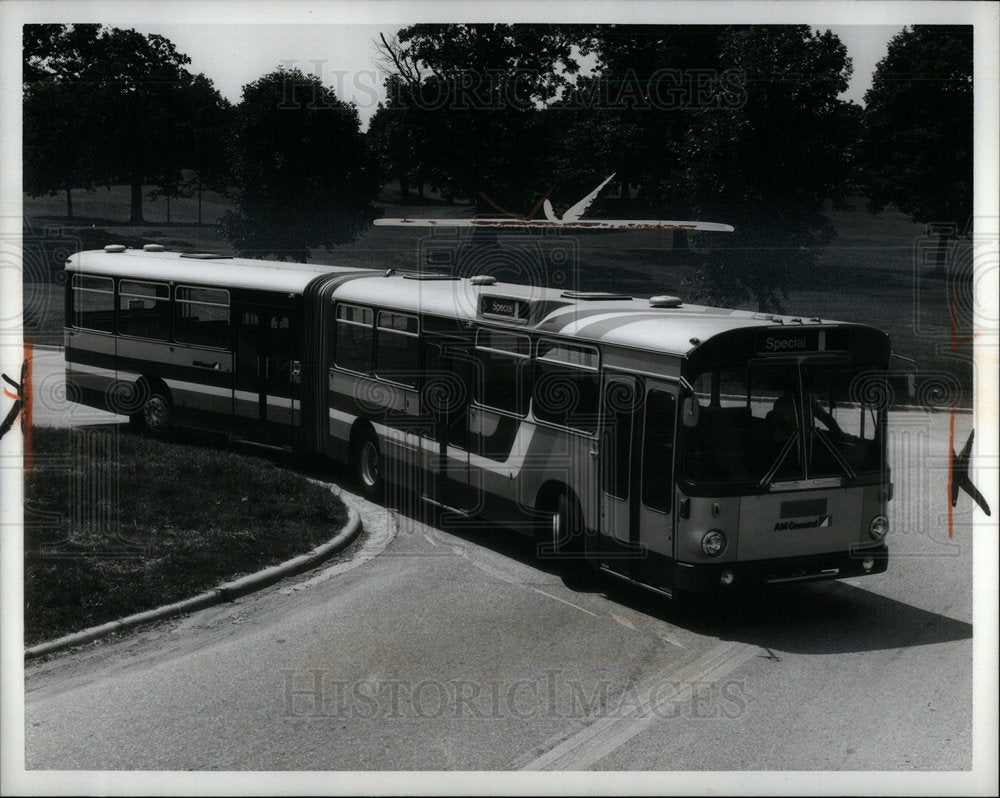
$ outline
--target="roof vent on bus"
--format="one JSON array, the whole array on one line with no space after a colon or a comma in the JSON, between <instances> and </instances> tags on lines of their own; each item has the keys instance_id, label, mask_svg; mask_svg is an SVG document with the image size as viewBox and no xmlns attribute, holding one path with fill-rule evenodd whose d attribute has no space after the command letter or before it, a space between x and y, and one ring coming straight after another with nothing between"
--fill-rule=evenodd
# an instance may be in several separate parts
<instances>
[{"instance_id":1,"label":"roof vent on bus","mask_svg":"<svg viewBox=\"0 0 1000 798\"><path fill-rule=\"evenodd\" d=\"M614 300L632 300L632 295L608 292L591 292L569 291L564 291L560 297L585 301Z\"/></svg>"},{"instance_id":2,"label":"roof vent on bus","mask_svg":"<svg viewBox=\"0 0 1000 798\"><path fill-rule=\"evenodd\" d=\"M160 244L150 243L152 244L145 244L143 247L143 251L150 252L160 252L165 251L165 247Z\"/></svg>"},{"instance_id":3,"label":"roof vent on bus","mask_svg":"<svg viewBox=\"0 0 1000 798\"><path fill-rule=\"evenodd\" d=\"M649 302L650 306L656 308L676 308L682 306L682 300L678 297L666 295L662 295L658 296L650 297Z\"/></svg>"},{"instance_id":4,"label":"roof vent on bus","mask_svg":"<svg viewBox=\"0 0 1000 798\"><path fill-rule=\"evenodd\" d=\"M182 258L186 258L203 260L224 259L229 259L233 256L217 253L190 253L183 253L179 256Z\"/></svg>"},{"instance_id":5,"label":"roof vent on bus","mask_svg":"<svg viewBox=\"0 0 1000 798\"><path fill-rule=\"evenodd\" d=\"M495 277L491 275L477 275L470 278L470 284L478 286L490 286L494 285L498 282Z\"/></svg>"},{"instance_id":6,"label":"roof vent on bus","mask_svg":"<svg viewBox=\"0 0 1000 798\"><path fill-rule=\"evenodd\" d=\"M126 246L119 244L111 244L104 247L104 251L110 253L122 253L126 251Z\"/></svg>"},{"instance_id":7,"label":"roof vent on bus","mask_svg":"<svg viewBox=\"0 0 1000 798\"><path fill-rule=\"evenodd\" d=\"M445 274L438 272L416 272L403 274L404 279L427 281L451 281L458 280L458 277L450 274Z\"/></svg>"}]
</instances>

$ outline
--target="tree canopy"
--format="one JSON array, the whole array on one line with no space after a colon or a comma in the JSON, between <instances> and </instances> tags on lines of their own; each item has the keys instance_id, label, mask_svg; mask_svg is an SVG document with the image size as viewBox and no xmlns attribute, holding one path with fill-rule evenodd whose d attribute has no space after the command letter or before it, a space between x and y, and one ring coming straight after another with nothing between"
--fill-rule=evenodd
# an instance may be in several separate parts
<instances>
[{"instance_id":1,"label":"tree canopy","mask_svg":"<svg viewBox=\"0 0 1000 798\"><path fill-rule=\"evenodd\" d=\"M936 25L907 27L890 41L886 55L876 66L872 86L865 95L865 127L860 153L863 161L870 209L875 214L891 203L919 223L938 223L962 231L972 215L973 113L973 27Z\"/></svg>"},{"instance_id":2,"label":"tree canopy","mask_svg":"<svg viewBox=\"0 0 1000 798\"><path fill-rule=\"evenodd\" d=\"M191 61L163 36L94 25L30 25L24 27L25 189L31 195L78 187L125 182L131 186L130 221L143 221L142 184L170 185L179 181L179 169L192 165L190 156L203 133L198 124L225 104L205 76L191 74L185 67Z\"/></svg>"},{"instance_id":3,"label":"tree canopy","mask_svg":"<svg viewBox=\"0 0 1000 798\"><path fill-rule=\"evenodd\" d=\"M220 229L241 253L255 257L307 260L310 248L348 243L367 227L374 215L371 203L378 186L366 149L356 108L338 99L334 91L323 85L320 79L297 70L276 70L243 87L242 102L236 107L233 153L234 208L220 220Z\"/></svg>"},{"instance_id":4,"label":"tree canopy","mask_svg":"<svg viewBox=\"0 0 1000 798\"><path fill-rule=\"evenodd\" d=\"M394 42L385 42L383 63L392 70L386 85L390 96L375 129L386 133L383 146L395 163L390 172L406 172L405 161L416 153L412 178L431 181L447 194L471 198L484 213L502 209L520 213L532 199L534 187L548 169L550 152L540 110L553 102L567 82L567 76L577 71L573 30L562 26L471 24L467 25L415 25L400 30ZM391 125L390 114L401 120Z\"/></svg>"},{"instance_id":5,"label":"tree canopy","mask_svg":"<svg viewBox=\"0 0 1000 798\"><path fill-rule=\"evenodd\" d=\"M728 107L722 113L709 102L699 109L686 135L683 151L684 189L699 217L732 223L737 231L730 235L696 285L716 302L739 303L754 300L760 310L778 310L794 270L808 272L835 232L824 213L826 203L843 203L851 186L849 152L858 121L857 109L837 97L847 86L852 67L844 46L831 32L821 33L802 26L732 28L725 34L720 53L720 68L744 75L738 102L726 96L734 87L723 80L711 88Z\"/></svg>"}]
</instances>

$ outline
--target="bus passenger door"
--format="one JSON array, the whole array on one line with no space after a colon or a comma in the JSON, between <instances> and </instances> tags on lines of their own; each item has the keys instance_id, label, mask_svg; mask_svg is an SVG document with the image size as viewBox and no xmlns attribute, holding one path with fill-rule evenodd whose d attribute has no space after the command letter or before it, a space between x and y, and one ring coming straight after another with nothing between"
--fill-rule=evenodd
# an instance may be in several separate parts
<instances>
[{"instance_id":1,"label":"bus passenger door","mask_svg":"<svg viewBox=\"0 0 1000 798\"><path fill-rule=\"evenodd\" d=\"M474 360L472 347L458 341L427 342L424 351L424 368L425 378L422 396L422 415L429 419L430 427L422 437L423 458L426 481L425 497L445 506L468 512L475 508L478 498L471 485L470 474L468 416Z\"/></svg>"},{"instance_id":2,"label":"bus passenger door","mask_svg":"<svg viewBox=\"0 0 1000 798\"><path fill-rule=\"evenodd\" d=\"M645 399L640 411L642 418L641 450L639 454L639 472L633 481L635 501L639 503L639 520L638 541L643 551L641 558L633 563L633 578L646 584L668 590L673 586L673 507L674 493L673 466L677 409L676 386L667 383L648 379L645 388Z\"/></svg>"},{"instance_id":3,"label":"bus passenger door","mask_svg":"<svg viewBox=\"0 0 1000 798\"><path fill-rule=\"evenodd\" d=\"M238 431L250 440L275 445L289 445L293 439L299 393L299 358L290 310L255 306L245 306L241 309L237 340L237 369L235 407Z\"/></svg>"},{"instance_id":4,"label":"bus passenger door","mask_svg":"<svg viewBox=\"0 0 1000 798\"><path fill-rule=\"evenodd\" d=\"M643 398L643 380L633 375L605 373L603 381L600 438L601 465L600 560L605 567L630 578L642 553L639 547L640 518L638 493L639 453Z\"/></svg>"}]
</instances>

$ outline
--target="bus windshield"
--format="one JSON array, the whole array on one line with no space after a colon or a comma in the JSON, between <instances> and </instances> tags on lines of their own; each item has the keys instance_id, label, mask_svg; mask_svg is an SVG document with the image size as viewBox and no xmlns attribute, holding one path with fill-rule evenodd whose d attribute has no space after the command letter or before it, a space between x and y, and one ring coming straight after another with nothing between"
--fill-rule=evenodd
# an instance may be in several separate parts
<instances>
[{"instance_id":1,"label":"bus windshield","mask_svg":"<svg viewBox=\"0 0 1000 798\"><path fill-rule=\"evenodd\" d=\"M882 469L885 402L885 373L873 366L818 361L793 364L753 364L740 368L725 368L703 371L691 382L694 400L698 402L697 422L684 422L681 477L693 484L739 484L766 490L772 483L830 478L854 479L865 473L877 473Z\"/></svg>"}]
</instances>

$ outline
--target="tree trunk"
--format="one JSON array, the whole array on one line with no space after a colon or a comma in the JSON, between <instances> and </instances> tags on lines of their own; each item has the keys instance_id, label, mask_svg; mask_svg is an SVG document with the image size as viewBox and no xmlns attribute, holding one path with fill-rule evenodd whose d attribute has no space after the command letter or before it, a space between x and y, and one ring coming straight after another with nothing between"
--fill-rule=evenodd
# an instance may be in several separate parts
<instances>
[{"instance_id":1,"label":"tree trunk","mask_svg":"<svg viewBox=\"0 0 1000 798\"><path fill-rule=\"evenodd\" d=\"M171 221L171 213L170 196L166 194L166 221L169 225Z\"/></svg>"},{"instance_id":2,"label":"tree trunk","mask_svg":"<svg viewBox=\"0 0 1000 798\"><path fill-rule=\"evenodd\" d=\"M421 200L425 199L424 191L425 187L424 183L422 181L418 183L417 187L418 189L418 195Z\"/></svg>"},{"instance_id":3,"label":"tree trunk","mask_svg":"<svg viewBox=\"0 0 1000 798\"><path fill-rule=\"evenodd\" d=\"M409 178L405 175L400 175L399 180L399 184L401 196L404 200L408 198L410 187L410 183Z\"/></svg>"},{"instance_id":4,"label":"tree trunk","mask_svg":"<svg viewBox=\"0 0 1000 798\"><path fill-rule=\"evenodd\" d=\"M143 203L142 190L142 184L141 180L133 180L131 184L131 196L130 223L144 223L142 201Z\"/></svg>"},{"instance_id":5,"label":"tree trunk","mask_svg":"<svg viewBox=\"0 0 1000 798\"><path fill-rule=\"evenodd\" d=\"M68 184L65 189L66 201L67 214L67 218L72 219L74 216L71 191L71 188Z\"/></svg>"},{"instance_id":6,"label":"tree trunk","mask_svg":"<svg viewBox=\"0 0 1000 798\"><path fill-rule=\"evenodd\" d=\"M198 204L198 225L201 226L202 224L202 184L201 175L199 171L198 176L197 190Z\"/></svg>"}]
</instances>

